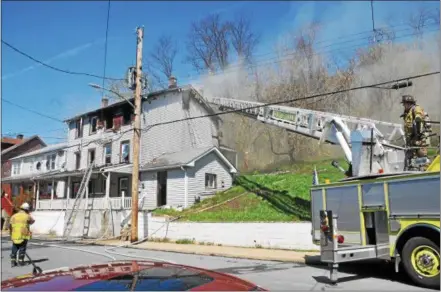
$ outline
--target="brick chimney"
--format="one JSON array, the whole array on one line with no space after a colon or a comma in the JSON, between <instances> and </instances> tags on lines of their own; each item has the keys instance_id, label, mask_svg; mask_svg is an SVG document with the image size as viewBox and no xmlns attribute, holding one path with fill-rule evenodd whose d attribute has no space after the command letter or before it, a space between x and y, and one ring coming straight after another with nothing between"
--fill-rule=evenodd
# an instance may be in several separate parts
<instances>
[{"instance_id":1,"label":"brick chimney","mask_svg":"<svg viewBox=\"0 0 441 292\"><path fill-rule=\"evenodd\" d=\"M177 88L177 80L174 76L170 76L169 79L169 84L168 88Z\"/></svg>"},{"instance_id":2,"label":"brick chimney","mask_svg":"<svg viewBox=\"0 0 441 292\"><path fill-rule=\"evenodd\" d=\"M103 97L101 101L101 104L102 108L107 107L109 102L109 99L107 97Z\"/></svg>"},{"instance_id":3,"label":"brick chimney","mask_svg":"<svg viewBox=\"0 0 441 292\"><path fill-rule=\"evenodd\" d=\"M19 134L15 137L18 139L22 140L24 137L24 135L23 134Z\"/></svg>"}]
</instances>

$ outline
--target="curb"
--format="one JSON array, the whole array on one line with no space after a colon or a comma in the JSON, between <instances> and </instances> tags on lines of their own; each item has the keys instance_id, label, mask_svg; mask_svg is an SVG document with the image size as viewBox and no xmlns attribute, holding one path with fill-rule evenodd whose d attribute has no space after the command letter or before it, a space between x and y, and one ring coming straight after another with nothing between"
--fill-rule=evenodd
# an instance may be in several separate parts
<instances>
[{"instance_id":1,"label":"curb","mask_svg":"<svg viewBox=\"0 0 441 292\"><path fill-rule=\"evenodd\" d=\"M119 245L108 244L100 242L102 243L84 243L88 245L109 246L113 246L116 248L127 248L142 249L152 251L157 251L178 253L185 254L222 257L240 259L260 260L265 261L271 261L289 263L294 263L306 265L328 265L320 261L320 255L306 255L302 257L296 258L286 258L278 256L257 256L242 254L244 255L235 255L228 253L216 252L196 251L192 251L183 249L178 251L174 249L166 248L151 247L147 248L137 245L126 246L124 247L119 247Z\"/></svg>"}]
</instances>

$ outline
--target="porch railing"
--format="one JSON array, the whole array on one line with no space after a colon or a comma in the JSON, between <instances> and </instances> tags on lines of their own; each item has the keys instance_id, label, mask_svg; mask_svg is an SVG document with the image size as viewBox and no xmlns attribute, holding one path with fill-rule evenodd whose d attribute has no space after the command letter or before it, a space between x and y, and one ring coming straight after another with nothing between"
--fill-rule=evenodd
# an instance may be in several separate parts
<instances>
[{"instance_id":1,"label":"porch railing","mask_svg":"<svg viewBox=\"0 0 441 292\"><path fill-rule=\"evenodd\" d=\"M37 204L37 210L54 210L73 209L74 199L55 199L53 200L39 200ZM106 198L89 198L87 199L83 199L79 207L80 210L84 210L88 204L92 209L97 210L105 210L109 208L108 203ZM110 202L112 210L131 209L132 203L132 198L123 197L116 197L118 198L112 197L114 198L110 198Z\"/></svg>"}]
</instances>

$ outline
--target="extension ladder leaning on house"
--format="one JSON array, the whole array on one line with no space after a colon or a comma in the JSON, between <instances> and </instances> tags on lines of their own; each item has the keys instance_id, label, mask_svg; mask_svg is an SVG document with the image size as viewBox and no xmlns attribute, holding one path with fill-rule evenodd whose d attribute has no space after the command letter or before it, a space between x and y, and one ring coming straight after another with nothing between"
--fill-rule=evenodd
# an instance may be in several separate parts
<instances>
[{"instance_id":1,"label":"extension ladder leaning on house","mask_svg":"<svg viewBox=\"0 0 441 292\"><path fill-rule=\"evenodd\" d=\"M72 231L76 216L78 212L79 207L86 192L87 186L91 177L93 168L93 163L91 163L86 169L79 188L77 193L75 199L73 206L70 212L66 210L69 214L64 227L63 238L65 240L67 240L69 236Z\"/></svg>"}]
</instances>

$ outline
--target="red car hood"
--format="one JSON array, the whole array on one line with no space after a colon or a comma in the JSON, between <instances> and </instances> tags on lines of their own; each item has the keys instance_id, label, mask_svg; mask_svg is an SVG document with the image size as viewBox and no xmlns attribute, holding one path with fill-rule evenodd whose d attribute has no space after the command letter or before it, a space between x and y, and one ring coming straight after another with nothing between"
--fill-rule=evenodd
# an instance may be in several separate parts
<instances>
[{"instance_id":1,"label":"red car hood","mask_svg":"<svg viewBox=\"0 0 441 292\"><path fill-rule=\"evenodd\" d=\"M265 291L265 290L251 283L230 275L188 266L145 261L119 261L104 264L83 266L70 269L45 272L38 276L27 275L6 280L1 282L1 289L5 291L60 291L79 290L83 291L104 290L130 290L136 282L136 290L151 291L181 291L185 290L200 291Z\"/></svg>"}]
</instances>

